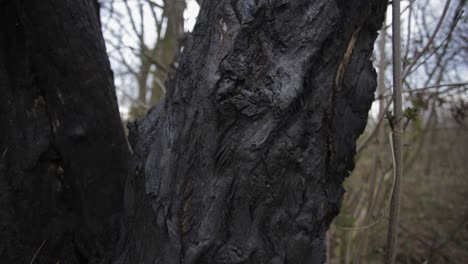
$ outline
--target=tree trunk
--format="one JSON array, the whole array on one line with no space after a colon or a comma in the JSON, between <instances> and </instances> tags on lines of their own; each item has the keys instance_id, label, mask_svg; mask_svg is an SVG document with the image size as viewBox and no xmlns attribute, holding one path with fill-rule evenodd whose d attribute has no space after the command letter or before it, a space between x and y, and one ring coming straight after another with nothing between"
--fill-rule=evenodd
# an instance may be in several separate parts
<instances>
[{"instance_id":1,"label":"tree trunk","mask_svg":"<svg viewBox=\"0 0 468 264\"><path fill-rule=\"evenodd\" d=\"M387 0L364 1L296 0L261 1L239 0L235 1L204 1L193 35L186 45L175 77L168 84L167 98L149 112L146 118L131 125L131 142L135 153L125 191L126 224L117 251L117 263L162 263L166 264L193 263L323 263L325 258L325 233L332 219L338 214L343 194L342 182L354 167L355 141L364 129L376 84L376 75L370 60L377 30L382 26Z\"/></svg>"},{"instance_id":2,"label":"tree trunk","mask_svg":"<svg viewBox=\"0 0 468 264\"><path fill-rule=\"evenodd\" d=\"M94 0L68 0L50 1L28 0L0 0L0 230L0 263L92 263L109 262L119 233L119 223L123 206L123 186L127 171L128 149L119 115L110 67L106 53L99 22L97 6Z\"/></svg>"}]
</instances>

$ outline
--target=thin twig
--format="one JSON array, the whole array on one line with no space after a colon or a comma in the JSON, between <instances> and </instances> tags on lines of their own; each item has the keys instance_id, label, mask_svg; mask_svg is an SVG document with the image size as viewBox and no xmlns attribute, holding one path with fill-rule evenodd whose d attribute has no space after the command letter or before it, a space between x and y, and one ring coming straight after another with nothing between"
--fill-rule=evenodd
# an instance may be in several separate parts
<instances>
[{"instance_id":1,"label":"thin twig","mask_svg":"<svg viewBox=\"0 0 468 264\"><path fill-rule=\"evenodd\" d=\"M150 106L139 100L134 98L125 91L125 89L119 88L116 89L121 92L122 92L123 95L133 102L137 104L146 110L149 110L150 108Z\"/></svg>"},{"instance_id":2,"label":"thin twig","mask_svg":"<svg viewBox=\"0 0 468 264\"><path fill-rule=\"evenodd\" d=\"M394 0L392 10L392 37L393 79L394 93L393 100L394 104L395 124L393 124L392 133L394 173L394 185L391 198L390 209L389 224L387 236L387 241L385 263L387 264L391 264L395 263L397 249L398 229L398 222L400 206L400 194L403 163L402 142L403 133L402 110L402 93L401 58L401 32L400 27L401 23L400 10L400 0Z\"/></svg>"},{"instance_id":3,"label":"thin twig","mask_svg":"<svg viewBox=\"0 0 468 264\"><path fill-rule=\"evenodd\" d=\"M362 231L370 228L376 225L382 221L386 216L385 211L386 213L391 205L390 201L385 207L384 213L377 219L371 223L368 224L360 227L343 227L345 226L333 225L338 229L349 231ZM394 152L393 141L391 135L389 135L392 154L392 157L395 157ZM394 176L393 178L391 190L395 190L396 179ZM384 174L383 178L385 179L390 171L390 170Z\"/></svg>"},{"instance_id":4,"label":"thin twig","mask_svg":"<svg viewBox=\"0 0 468 264\"><path fill-rule=\"evenodd\" d=\"M432 44L433 44L434 40L442 25L448 10L451 0L447 0L447 1L441 16L436 27L425 46L416 56L408 66L405 70L403 76L407 76L410 72L412 68L418 61L427 51ZM400 25L398 25L399 29Z\"/></svg>"},{"instance_id":5,"label":"thin twig","mask_svg":"<svg viewBox=\"0 0 468 264\"><path fill-rule=\"evenodd\" d=\"M389 108L390 104L391 106L391 101L389 101L386 106L385 109L384 113L379 115L377 123L375 127L369 135L357 148L356 155L361 153L365 148L371 140L377 133L382 123L385 118L385 113Z\"/></svg>"},{"instance_id":6,"label":"thin twig","mask_svg":"<svg viewBox=\"0 0 468 264\"><path fill-rule=\"evenodd\" d=\"M416 88L405 91L402 91L402 93L419 92L428 90L432 89L436 89L445 87L449 87L444 91L447 91L465 86L468 86L468 82L460 82L462 83L458 83L442 84L429 86ZM383 96L383 98L387 98L393 96L393 94L387 94ZM440 91L437 93L441 93ZM379 99L381 98L376 98Z\"/></svg>"},{"instance_id":7,"label":"thin twig","mask_svg":"<svg viewBox=\"0 0 468 264\"><path fill-rule=\"evenodd\" d=\"M48 239L44 240L33 256L30 262L30 264L34 264L33 263L35 260L40 251L46 242L47 240Z\"/></svg>"},{"instance_id":8,"label":"thin twig","mask_svg":"<svg viewBox=\"0 0 468 264\"><path fill-rule=\"evenodd\" d=\"M1 157L2 161L5 157L8 151L8 147L6 147L2 155L2 159Z\"/></svg>"}]
</instances>

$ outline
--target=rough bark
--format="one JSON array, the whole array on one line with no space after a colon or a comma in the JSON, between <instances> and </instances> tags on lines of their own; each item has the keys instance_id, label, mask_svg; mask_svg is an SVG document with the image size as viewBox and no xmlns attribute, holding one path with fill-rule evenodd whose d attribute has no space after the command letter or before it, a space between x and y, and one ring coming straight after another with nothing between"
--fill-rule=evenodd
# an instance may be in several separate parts
<instances>
[{"instance_id":1,"label":"rough bark","mask_svg":"<svg viewBox=\"0 0 468 264\"><path fill-rule=\"evenodd\" d=\"M101 32L96 2L92 0L64 0L50 1L28 0L0 0L0 237L0 263L30 263L36 253L35 263L89 263L108 262L118 236L123 199L123 190L128 158L128 150L118 112L112 76Z\"/></svg>"},{"instance_id":2,"label":"rough bark","mask_svg":"<svg viewBox=\"0 0 468 264\"><path fill-rule=\"evenodd\" d=\"M125 203L127 221L116 259L118 263L162 263L167 264L190 263L323 263L325 256L324 238L329 225L339 211L343 194L342 182L353 168L356 138L363 132L376 85L376 75L370 60L374 42L385 13L387 0L346 0L294 0L236 0L204 1L193 35L186 44L176 75L169 84L167 98L149 112L146 118L131 125L131 141L135 154L132 167L132 176L127 179Z\"/></svg>"}]
</instances>

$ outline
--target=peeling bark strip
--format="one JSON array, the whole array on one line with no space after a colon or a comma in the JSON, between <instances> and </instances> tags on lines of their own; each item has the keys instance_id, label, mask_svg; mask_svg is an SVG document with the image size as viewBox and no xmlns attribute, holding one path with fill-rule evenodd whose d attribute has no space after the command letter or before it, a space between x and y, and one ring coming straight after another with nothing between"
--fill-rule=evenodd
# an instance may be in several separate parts
<instances>
[{"instance_id":1,"label":"peeling bark strip","mask_svg":"<svg viewBox=\"0 0 468 264\"><path fill-rule=\"evenodd\" d=\"M136 154L133 163L134 175L128 179L126 195L127 226L119 245L118 263L163 263L167 264L192 263L324 263L324 245L325 233L332 219L338 214L343 194L342 182L352 169L356 138L363 132L376 85L376 75L370 60L373 44L384 17L387 0L315 0L221 0L204 2L192 40L186 47L176 76L169 84L167 99L151 110L147 117L131 126L132 144Z\"/></svg>"},{"instance_id":2,"label":"peeling bark strip","mask_svg":"<svg viewBox=\"0 0 468 264\"><path fill-rule=\"evenodd\" d=\"M95 3L93 0L61 0L51 1L29 0L0 0L0 213L0 263L30 263L34 255L34 263L99 263L110 258L118 233L118 214L122 209L123 186L128 159L126 143L118 111L110 67L106 54Z\"/></svg>"}]
</instances>

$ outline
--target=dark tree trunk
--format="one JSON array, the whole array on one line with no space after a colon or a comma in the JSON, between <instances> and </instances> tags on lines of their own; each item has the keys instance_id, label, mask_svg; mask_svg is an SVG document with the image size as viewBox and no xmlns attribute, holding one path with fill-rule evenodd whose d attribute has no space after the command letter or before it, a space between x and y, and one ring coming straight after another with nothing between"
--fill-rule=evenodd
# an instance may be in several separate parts
<instances>
[{"instance_id":1,"label":"dark tree trunk","mask_svg":"<svg viewBox=\"0 0 468 264\"><path fill-rule=\"evenodd\" d=\"M352 169L356 140L364 129L376 84L376 76L370 60L377 30L382 26L387 0L290 0L265 1L243 0L204 1L195 30L186 47L176 75L169 84L167 98L149 112L147 117L131 126L131 142L135 152L131 176L127 180L125 201L126 215L125 235L121 238L117 252L117 263L162 263L166 264L193 263L290 263L323 263L325 256L324 237L330 223L339 211L343 193L342 182Z\"/></svg>"},{"instance_id":2,"label":"dark tree trunk","mask_svg":"<svg viewBox=\"0 0 468 264\"><path fill-rule=\"evenodd\" d=\"M0 263L30 263L36 253L35 263L88 263L109 262L119 233L119 222L123 205L123 186L127 171L128 149L120 120L110 68L106 53L94 0L62 0L50 1L28 0L0 0L0 237Z\"/></svg>"}]
</instances>

